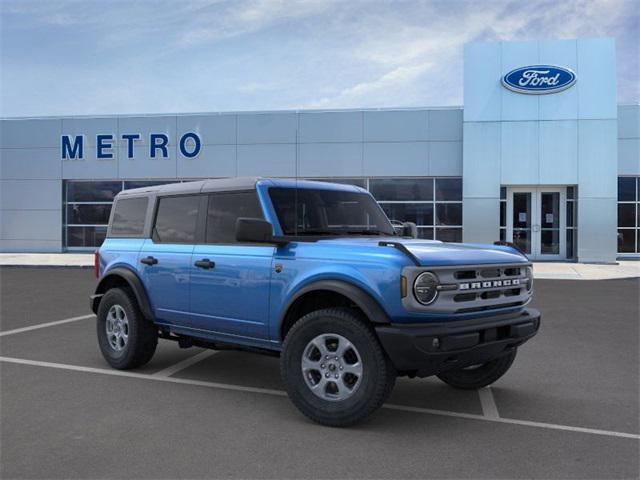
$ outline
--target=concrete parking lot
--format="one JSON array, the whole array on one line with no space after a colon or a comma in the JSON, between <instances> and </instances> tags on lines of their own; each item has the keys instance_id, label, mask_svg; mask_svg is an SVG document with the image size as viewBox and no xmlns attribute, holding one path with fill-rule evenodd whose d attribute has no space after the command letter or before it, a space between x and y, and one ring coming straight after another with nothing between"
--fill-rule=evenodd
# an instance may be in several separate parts
<instances>
[{"instance_id":1,"label":"concrete parking lot","mask_svg":"<svg viewBox=\"0 0 640 480\"><path fill-rule=\"evenodd\" d=\"M111 370L101 357L95 339L95 322L86 301L95 283L89 268L0 268L0 477L5 478L590 478L638 478L640 437L639 416L639 279L593 281L537 280L535 306L544 312L541 333L521 349L513 369L492 387L478 392L457 391L432 378L420 380L399 379L389 403L362 425L347 429L331 429L311 423L296 410L283 393L276 359L245 353L179 349L176 344L162 341L154 359L145 367L128 373Z\"/></svg>"}]
</instances>

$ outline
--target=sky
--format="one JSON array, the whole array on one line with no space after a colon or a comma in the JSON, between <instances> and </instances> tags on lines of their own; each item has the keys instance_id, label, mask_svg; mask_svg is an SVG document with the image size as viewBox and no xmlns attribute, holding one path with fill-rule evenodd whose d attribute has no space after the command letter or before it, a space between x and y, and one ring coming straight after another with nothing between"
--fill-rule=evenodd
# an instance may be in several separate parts
<instances>
[{"instance_id":1,"label":"sky","mask_svg":"<svg viewBox=\"0 0 640 480\"><path fill-rule=\"evenodd\" d=\"M616 38L618 103L640 102L639 56L640 34L639 30L640 0L495 0L401 1L315 0L307 1L275 0L193 1L169 0L123 1L115 0L0 0L0 113L1 117L313 109L462 106L463 44L472 41L526 40L607 36Z\"/></svg>"}]
</instances>

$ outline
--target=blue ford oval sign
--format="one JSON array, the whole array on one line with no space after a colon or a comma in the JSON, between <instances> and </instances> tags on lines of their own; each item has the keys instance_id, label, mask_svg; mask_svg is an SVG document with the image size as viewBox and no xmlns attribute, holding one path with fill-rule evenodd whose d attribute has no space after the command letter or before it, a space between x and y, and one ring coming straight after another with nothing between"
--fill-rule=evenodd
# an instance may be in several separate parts
<instances>
[{"instance_id":1,"label":"blue ford oval sign","mask_svg":"<svg viewBox=\"0 0 640 480\"><path fill-rule=\"evenodd\" d=\"M576 75L572 70L563 67L548 65L534 65L532 66L520 67L509 72L502 77L502 85L515 92L529 94L546 94L555 93L566 89L572 86L576 81Z\"/></svg>"}]
</instances>

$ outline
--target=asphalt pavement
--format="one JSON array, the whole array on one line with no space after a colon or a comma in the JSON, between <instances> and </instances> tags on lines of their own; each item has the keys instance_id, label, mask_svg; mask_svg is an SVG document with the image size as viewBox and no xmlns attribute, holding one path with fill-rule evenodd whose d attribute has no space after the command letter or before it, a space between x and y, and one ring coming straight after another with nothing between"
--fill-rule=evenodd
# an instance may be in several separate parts
<instances>
[{"instance_id":1,"label":"asphalt pavement","mask_svg":"<svg viewBox=\"0 0 640 480\"><path fill-rule=\"evenodd\" d=\"M513 368L491 388L482 392L454 390L436 379L399 379L389 403L363 424L345 430L318 426L301 415L284 395L275 358L246 353L179 349L175 343L162 341L150 364L129 373L112 370L101 357L95 338L95 319L89 310L87 298L95 283L91 269L2 267L0 271L0 478L492 478L638 478L640 442L639 367L640 279L593 281L537 280L534 305L544 313L540 334L521 348Z\"/></svg>"}]
</instances>

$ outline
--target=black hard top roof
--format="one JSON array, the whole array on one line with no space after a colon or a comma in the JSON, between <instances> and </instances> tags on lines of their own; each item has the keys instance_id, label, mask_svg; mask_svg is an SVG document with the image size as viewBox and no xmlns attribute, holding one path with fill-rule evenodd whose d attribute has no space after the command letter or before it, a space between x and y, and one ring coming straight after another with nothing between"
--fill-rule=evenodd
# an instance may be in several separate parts
<instances>
[{"instance_id":1,"label":"black hard top roof","mask_svg":"<svg viewBox=\"0 0 640 480\"><path fill-rule=\"evenodd\" d=\"M210 179L186 182L180 182L125 190L118 194L119 198L131 196L156 195L197 193L223 191L231 191L250 190L254 189L260 177L235 177L233 178Z\"/></svg>"}]
</instances>

